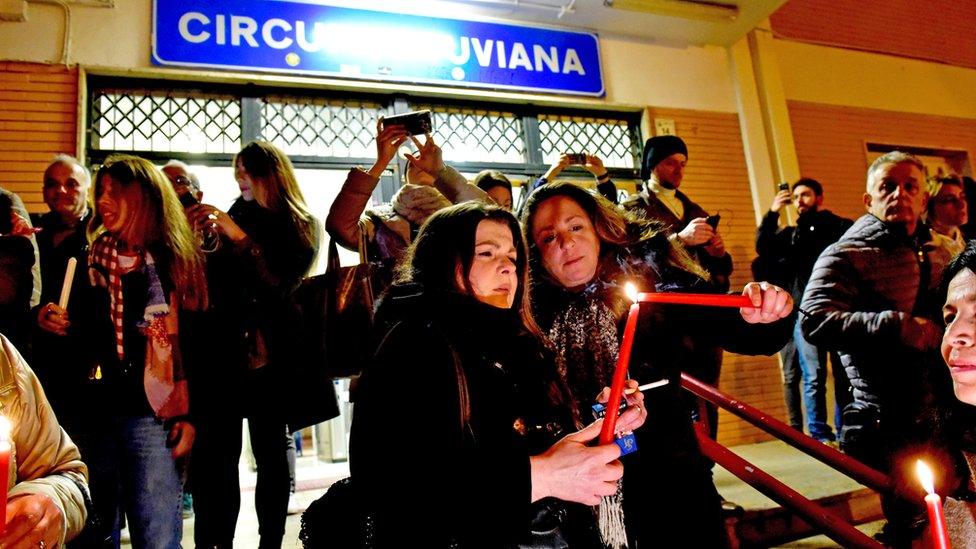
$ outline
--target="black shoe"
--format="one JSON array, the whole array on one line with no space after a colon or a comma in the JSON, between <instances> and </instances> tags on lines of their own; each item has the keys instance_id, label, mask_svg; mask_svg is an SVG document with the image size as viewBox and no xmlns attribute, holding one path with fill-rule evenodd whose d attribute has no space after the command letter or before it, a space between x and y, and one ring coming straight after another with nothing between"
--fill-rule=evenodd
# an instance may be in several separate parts
<instances>
[{"instance_id":1,"label":"black shoe","mask_svg":"<svg viewBox=\"0 0 976 549\"><path fill-rule=\"evenodd\" d=\"M741 518L744 514L744 509L742 506L730 501L723 499L721 501L721 511L724 518Z\"/></svg>"}]
</instances>

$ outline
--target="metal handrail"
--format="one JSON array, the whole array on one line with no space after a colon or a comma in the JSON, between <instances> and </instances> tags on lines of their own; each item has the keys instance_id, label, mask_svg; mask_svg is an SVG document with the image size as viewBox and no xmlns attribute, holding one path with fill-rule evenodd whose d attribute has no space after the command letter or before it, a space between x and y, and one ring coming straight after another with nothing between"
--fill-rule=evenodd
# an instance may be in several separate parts
<instances>
[{"instance_id":1,"label":"metal handrail","mask_svg":"<svg viewBox=\"0 0 976 549\"><path fill-rule=\"evenodd\" d=\"M780 439L801 451L843 473L860 483L876 491L890 493L894 487L890 477L835 449L819 442L760 410L721 392L714 387L706 384L682 372L682 387L699 397L721 407Z\"/></svg>"},{"instance_id":2,"label":"metal handrail","mask_svg":"<svg viewBox=\"0 0 976 549\"><path fill-rule=\"evenodd\" d=\"M861 549L877 549L884 546L858 530L837 515L799 493L709 437L705 427L696 428L698 441L704 455L771 499L798 515L812 525L819 528L824 534L843 546ZM859 482L877 491L891 493L893 484L890 477L794 429L781 421L682 372L681 383L683 388L703 399L723 408Z\"/></svg>"},{"instance_id":3,"label":"metal handrail","mask_svg":"<svg viewBox=\"0 0 976 549\"><path fill-rule=\"evenodd\" d=\"M883 545L858 530L833 513L817 503L806 498L780 481L703 434L699 433L698 440L704 455L781 505L792 510L810 524L820 528L824 534L844 547L860 549L881 549Z\"/></svg>"}]
</instances>

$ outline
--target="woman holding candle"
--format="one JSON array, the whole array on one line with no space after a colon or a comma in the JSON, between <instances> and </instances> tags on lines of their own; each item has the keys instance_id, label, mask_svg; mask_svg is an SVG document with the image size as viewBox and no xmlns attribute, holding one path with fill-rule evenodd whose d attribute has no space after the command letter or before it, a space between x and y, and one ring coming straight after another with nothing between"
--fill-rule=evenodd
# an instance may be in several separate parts
<instances>
[{"instance_id":1,"label":"woman holding candle","mask_svg":"<svg viewBox=\"0 0 976 549\"><path fill-rule=\"evenodd\" d=\"M956 400L943 406L940 424L944 427L945 439L953 444L957 459L955 463L941 463L928 459L929 465L938 464L941 479L960 479L946 488L944 480L937 487L942 494L950 494L945 499L945 516L953 548L976 547L976 506L972 503L976 498L976 243L970 242L961 254L950 262L943 274L943 288L946 294L942 313L946 328L941 346L942 357L948 367ZM930 529L929 535L939 529Z\"/></svg>"},{"instance_id":2,"label":"woman holding candle","mask_svg":"<svg viewBox=\"0 0 976 549\"><path fill-rule=\"evenodd\" d=\"M591 393L609 382L616 361L624 316L631 304L623 292L624 282L633 282L642 291L674 291L715 293L704 270L677 244L652 225L614 208L609 202L571 183L553 183L539 188L527 202L522 224L528 240L536 319L557 348L559 373L572 392L576 420L585 421ZM727 542L720 514L720 499L711 481L709 467L700 453L690 419L682 403L680 384L680 342L693 332L728 350L748 354L772 354L781 347L791 332L788 317L793 304L787 292L766 283L749 283L743 291L756 307L736 310L678 305L641 305L629 366L630 375L642 383L668 377L670 384L649 394L647 400L651 421L637 431L638 451L624 458L623 504L628 537L642 546L723 547Z\"/></svg>"},{"instance_id":3,"label":"woman holding candle","mask_svg":"<svg viewBox=\"0 0 976 549\"><path fill-rule=\"evenodd\" d=\"M96 212L91 228L94 237L89 256L89 275L96 292L91 319L74 319L91 324L93 347L97 356L105 399L91 403L93 428L88 433L85 458L91 470L92 497L101 521L117 546L120 512L126 513L134 547L179 548L182 535L181 502L182 484L177 460L187 455L193 443L194 429L189 420L189 398L186 373L192 354L179 352L191 334L179 332L181 312L203 309L207 297L202 258L176 195L163 173L146 160L130 156L110 157L98 171L95 182Z\"/></svg>"},{"instance_id":4,"label":"woman holding candle","mask_svg":"<svg viewBox=\"0 0 976 549\"><path fill-rule=\"evenodd\" d=\"M438 211L424 224L401 265L398 281L377 307L378 345L374 360L364 371L357 395L350 450L351 477L376 523L378 547L424 546L429 547L511 547L530 538L532 513L542 513L542 507L565 507L546 520L567 512L561 533L573 547L600 547L591 510L583 506L563 504L554 499L591 505L615 489L620 470L617 446L586 446L600 431L599 421L578 432L568 409L568 394L555 373L551 354L543 345L530 315L526 287L527 259L518 223L512 214L494 205L470 202ZM616 425L621 430L632 430L645 421L641 395L637 392ZM409 412L408 424L397 418ZM389 456L396 455L396 466L392 468Z\"/></svg>"}]
</instances>

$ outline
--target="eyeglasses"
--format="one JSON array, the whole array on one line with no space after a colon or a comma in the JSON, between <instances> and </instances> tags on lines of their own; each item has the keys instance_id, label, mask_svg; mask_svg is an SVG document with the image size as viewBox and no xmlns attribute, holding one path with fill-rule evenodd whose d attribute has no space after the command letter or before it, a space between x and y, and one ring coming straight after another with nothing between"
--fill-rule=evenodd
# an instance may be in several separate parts
<instances>
[{"instance_id":1,"label":"eyeglasses","mask_svg":"<svg viewBox=\"0 0 976 549\"><path fill-rule=\"evenodd\" d=\"M177 176L171 180L174 186L187 186L187 187L191 186L191 182L187 177L183 176Z\"/></svg>"}]
</instances>

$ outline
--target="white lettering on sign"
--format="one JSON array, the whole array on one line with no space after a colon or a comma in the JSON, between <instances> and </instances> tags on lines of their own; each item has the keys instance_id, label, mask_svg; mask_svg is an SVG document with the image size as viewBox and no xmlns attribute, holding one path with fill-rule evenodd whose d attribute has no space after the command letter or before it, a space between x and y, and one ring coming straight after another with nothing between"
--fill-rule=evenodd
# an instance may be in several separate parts
<instances>
[{"instance_id":1,"label":"white lettering on sign","mask_svg":"<svg viewBox=\"0 0 976 549\"><path fill-rule=\"evenodd\" d=\"M270 18L263 22L248 16L228 14L214 14L212 18L200 12L190 11L180 17L177 24L178 35L187 42L197 44L212 41L218 45L245 46L252 48L269 47L280 51L296 47L308 53L328 52L335 48L331 44L339 36L327 31L328 25L322 22L290 21L280 18ZM473 56L478 65L484 68L585 75L586 71L576 49L517 42L508 43L496 39L464 36L456 37L440 34L437 40L422 40L419 34L414 42L403 46L427 48L431 59L445 60L457 66L467 65Z\"/></svg>"},{"instance_id":2,"label":"white lettering on sign","mask_svg":"<svg viewBox=\"0 0 976 549\"><path fill-rule=\"evenodd\" d=\"M194 21L199 22L204 26L209 25L210 21L204 14L197 12L188 12L179 19L178 25L180 36L185 40L192 43L201 43L207 41L210 37L212 33L203 30L195 34L190 31L190 22Z\"/></svg>"},{"instance_id":3,"label":"white lettering on sign","mask_svg":"<svg viewBox=\"0 0 976 549\"><path fill-rule=\"evenodd\" d=\"M294 43L293 39L287 35L281 39L276 39L272 33L274 29L279 28L289 34L293 28L291 24L281 19L274 18L267 21L262 27L262 37L265 43L276 49L286 49Z\"/></svg>"},{"instance_id":4,"label":"white lettering on sign","mask_svg":"<svg viewBox=\"0 0 976 549\"><path fill-rule=\"evenodd\" d=\"M535 64L535 70L541 73L543 64L553 73L559 73L558 49L554 46L550 46L548 53L541 45L534 45L533 49Z\"/></svg>"},{"instance_id":5,"label":"white lettering on sign","mask_svg":"<svg viewBox=\"0 0 976 549\"><path fill-rule=\"evenodd\" d=\"M586 74L578 55L574 48L568 48L564 59L564 63L562 73L567 74L571 72L578 72L578 74L582 76Z\"/></svg>"},{"instance_id":6,"label":"white lettering on sign","mask_svg":"<svg viewBox=\"0 0 976 549\"><path fill-rule=\"evenodd\" d=\"M312 40L309 42L306 30L306 25L304 21L295 21L295 27L296 39L300 48L309 53L314 53L322 49L321 38L325 24L319 22L313 23Z\"/></svg>"},{"instance_id":7,"label":"white lettering on sign","mask_svg":"<svg viewBox=\"0 0 976 549\"><path fill-rule=\"evenodd\" d=\"M513 44L511 56L509 63L509 68L513 69L520 68L530 71L534 70L525 47L522 43L517 42Z\"/></svg>"},{"instance_id":8,"label":"white lettering on sign","mask_svg":"<svg viewBox=\"0 0 976 549\"><path fill-rule=\"evenodd\" d=\"M260 47L254 36L257 31L258 27L257 21L250 17L231 15L231 44L235 46L240 46L242 37L250 47L256 48Z\"/></svg>"}]
</instances>

